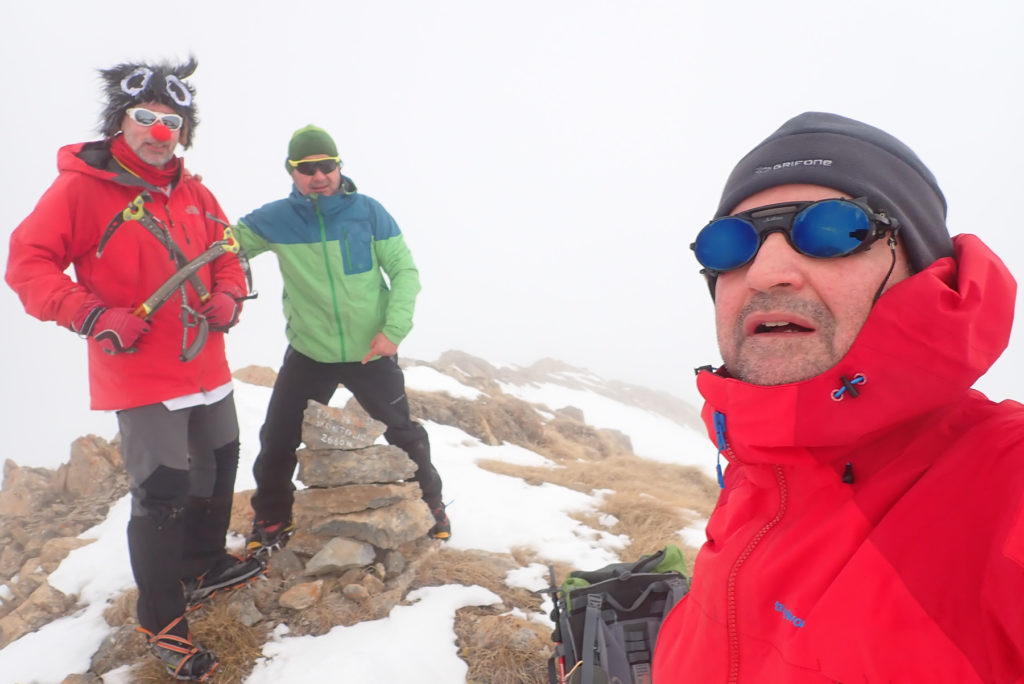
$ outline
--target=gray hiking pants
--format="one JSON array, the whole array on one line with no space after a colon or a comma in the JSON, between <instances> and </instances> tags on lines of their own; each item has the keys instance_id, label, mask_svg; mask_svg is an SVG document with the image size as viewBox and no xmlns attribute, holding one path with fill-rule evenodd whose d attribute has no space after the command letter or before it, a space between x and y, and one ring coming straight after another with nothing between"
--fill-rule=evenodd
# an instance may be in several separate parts
<instances>
[{"instance_id":1,"label":"gray hiking pants","mask_svg":"<svg viewBox=\"0 0 1024 684\"><path fill-rule=\"evenodd\" d=\"M139 625L156 633L183 613L185 603L180 579L199 575L223 556L225 537L229 522L239 448L239 428L232 394L217 402L171 411L160 403L119 411L117 415L121 436L121 449L131 485L132 509L128 529L129 550L133 573L139 592L138 607ZM182 620L181 629L188 629Z\"/></svg>"}]
</instances>

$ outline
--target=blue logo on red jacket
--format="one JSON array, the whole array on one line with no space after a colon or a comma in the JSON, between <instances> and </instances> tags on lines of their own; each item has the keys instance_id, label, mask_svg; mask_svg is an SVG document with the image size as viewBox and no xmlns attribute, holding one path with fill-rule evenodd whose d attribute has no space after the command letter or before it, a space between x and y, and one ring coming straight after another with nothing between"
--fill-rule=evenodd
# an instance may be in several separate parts
<instances>
[{"instance_id":1,"label":"blue logo on red jacket","mask_svg":"<svg viewBox=\"0 0 1024 684\"><path fill-rule=\"evenodd\" d=\"M804 620L796 616L780 602L776 601L775 604L775 610L781 613L785 619L793 624L796 628L802 628L805 624Z\"/></svg>"}]
</instances>

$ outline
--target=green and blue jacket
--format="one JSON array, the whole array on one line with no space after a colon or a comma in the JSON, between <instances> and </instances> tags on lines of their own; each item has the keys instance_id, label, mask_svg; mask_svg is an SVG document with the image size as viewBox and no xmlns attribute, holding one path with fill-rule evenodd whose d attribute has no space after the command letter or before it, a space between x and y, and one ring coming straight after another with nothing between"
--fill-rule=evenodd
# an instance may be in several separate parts
<instances>
[{"instance_id":1,"label":"green and blue jacket","mask_svg":"<svg viewBox=\"0 0 1024 684\"><path fill-rule=\"evenodd\" d=\"M343 176L341 190L332 196L302 195L295 187L287 198L269 203L244 216L235 227L237 237L250 258L268 250L276 253L283 281L283 309L286 320L286 336L292 347L312 359L325 363L361 361L369 351L370 341L381 331L395 344L400 344L411 330L416 296L420 290L419 274L398 225L378 201L357 192L351 181Z\"/></svg>"}]
</instances>

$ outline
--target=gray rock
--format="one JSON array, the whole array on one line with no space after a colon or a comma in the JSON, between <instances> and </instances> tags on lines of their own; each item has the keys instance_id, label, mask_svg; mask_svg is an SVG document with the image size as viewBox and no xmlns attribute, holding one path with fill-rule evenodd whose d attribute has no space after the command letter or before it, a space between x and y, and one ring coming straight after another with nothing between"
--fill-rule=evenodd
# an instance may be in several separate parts
<instances>
[{"instance_id":1,"label":"gray rock","mask_svg":"<svg viewBox=\"0 0 1024 684\"><path fill-rule=\"evenodd\" d=\"M384 557L384 565L386 576L390 577L399 574L404 571L406 564L406 559L402 552L395 550L388 550Z\"/></svg>"},{"instance_id":2,"label":"gray rock","mask_svg":"<svg viewBox=\"0 0 1024 684\"><path fill-rule=\"evenodd\" d=\"M417 466L402 449L389 445L376 445L353 450L323 450L301 449L296 453L299 465L297 478L309 487L334 487L353 484L391 483L409 479L415 474Z\"/></svg>"},{"instance_id":3,"label":"gray rock","mask_svg":"<svg viewBox=\"0 0 1024 684\"><path fill-rule=\"evenodd\" d=\"M384 424L370 418L365 412L340 409L323 405L310 400L304 413L302 428L302 440L308 449L357 449L370 446L382 435L386 428Z\"/></svg>"},{"instance_id":4,"label":"gray rock","mask_svg":"<svg viewBox=\"0 0 1024 684\"><path fill-rule=\"evenodd\" d=\"M96 652L92 655L89 669L93 672L106 673L126 663L137 661L145 656L147 652L145 637L137 632L134 624L127 624L113 630L104 638Z\"/></svg>"},{"instance_id":5,"label":"gray rock","mask_svg":"<svg viewBox=\"0 0 1024 684\"><path fill-rule=\"evenodd\" d=\"M276 551L271 555L268 573L269 577L278 577L287 580L300 575L304 572L304 565L302 560L291 548L285 548Z\"/></svg>"},{"instance_id":6,"label":"gray rock","mask_svg":"<svg viewBox=\"0 0 1024 684\"><path fill-rule=\"evenodd\" d=\"M360 584L348 584L343 587L342 592L346 598L357 601L362 601L368 599L370 595L368 590Z\"/></svg>"},{"instance_id":7,"label":"gray rock","mask_svg":"<svg viewBox=\"0 0 1024 684\"><path fill-rule=\"evenodd\" d=\"M404 500L414 500L421 497L420 487L415 482L404 483L344 485L335 487L305 489L295 493L294 515L298 528L308 527L310 522L331 514L353 512L388 506Z\"/></svg>"},{"instance_id":8,"label":"gray rock","mask_svg":"<svg viewBox=\"0 0 1024 684\"><path fill-rule=\"evenodd\" d=\"M322 536L345 537L364 541L382 549L394 549L406 542L426 535L435 522L425 502L419 500L402 502L388 507L359 512L328 516L312 526L311 533Z\"/></svg>"},{"instance_id":9,"label":"gray rock","mask_svg":"<svg viewBox=\"0 0 1024 684\"><path fill-rule=\"evenodd\" d=\"M333 538L306 564L306 573L310 575L317 575L333 573L339 573L350 568L366 566L373 562L375 557L375 550L371 545L351 539L339 538Z\"/></svg>"},{"instance_id":10,"label":"gray rock","mask_svg":"<svg viewBox=\"0 0 1024 684\"><path fill-rule=\"evenodd\" d=\"M574 406L566 406L556 410L555 413L563 415L579 423L585 423L585 418L582 410Z\"/></svg>"},{"instance_id":11,"label":"gray rock","mask_svg":"<svg viewBox=\"0 0 1024 684\"><path fill-rule=\"evenodd\" d=\"M275 577L272 573L267 576L267 581L254 583L248 592L258 610L267 615L273 614L277 606L277 594L284 589L285 583L280 577Z\"/></svg>"},{"instance_id":12,"label":"gray rock","mask_svg":"<svg viewBox=\"0 0 1024 684\"><path fill-rule=\"evenodd\" d=\"M235 594L231 600L227 607L227 612L240 623L250 628L263 620L264 616L256 606L253 598L249 595Z\"/></svg>"},{"instance_id":13,"label":"gray rock","mask_svg":"<svg viewBox=\"0 0 1024 684\"><path fill-rule=\"evenodd\" d=\"M278 601L279 605L283 607L298 611L304 610L309 608L316 604L321 598L324 584L323 580L315 580L317 581L298 584L285 591L280 597Z\"/></svg>"}]
</instances>

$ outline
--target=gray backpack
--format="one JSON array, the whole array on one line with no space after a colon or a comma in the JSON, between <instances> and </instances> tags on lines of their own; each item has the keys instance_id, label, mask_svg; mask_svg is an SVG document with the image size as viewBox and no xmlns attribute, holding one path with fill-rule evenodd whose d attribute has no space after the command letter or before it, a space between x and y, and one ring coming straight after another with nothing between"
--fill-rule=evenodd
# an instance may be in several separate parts
<instances>
[{"instance_id":1,"label":"gray backpack","mask_svg":"<svg viewBox=\"0 0 1024 684\"><path fill-rule=\"evenodd\" d=\"M549 684L604 684L608 682L627 684L650 684L652 659L658 631L669 610L688 592L689 582L683 572L682 552L676 546L670 545L657 553L645 556L633 563L616 563L594 571L572 571L561 586L557 586L552 568L550 594L555 605L550 616L555 623L552 639L556 644L549 666Z\"/></svg>"}]
</instances>

